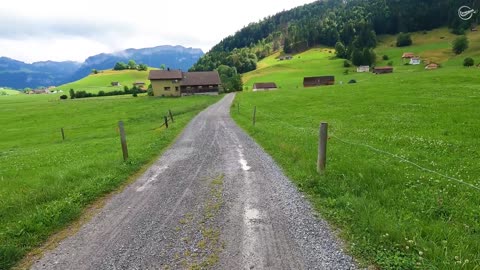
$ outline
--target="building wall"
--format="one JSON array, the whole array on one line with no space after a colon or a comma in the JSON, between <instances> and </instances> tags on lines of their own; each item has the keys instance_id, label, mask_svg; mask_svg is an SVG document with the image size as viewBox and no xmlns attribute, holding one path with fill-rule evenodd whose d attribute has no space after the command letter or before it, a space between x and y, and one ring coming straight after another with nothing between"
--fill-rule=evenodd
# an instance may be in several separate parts
<instances>
[{"instance_id":1,"label":"building wall","mask_svg":"<svg viewBox=\"0 0 480 270\"><path fill-rule=\"evenodd\" d=\"M179 96L181 95L180 86L180 80L178 80L175 84L175 80L151 80L154 96ZM165 89L169 87L170 89L168 90Z\"/></svg>"}]
</instances>

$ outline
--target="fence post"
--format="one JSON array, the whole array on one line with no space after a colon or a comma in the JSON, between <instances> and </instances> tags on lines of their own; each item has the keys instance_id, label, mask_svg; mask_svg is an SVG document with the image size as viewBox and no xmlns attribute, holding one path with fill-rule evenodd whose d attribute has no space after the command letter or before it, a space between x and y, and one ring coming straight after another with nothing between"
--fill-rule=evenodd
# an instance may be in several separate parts
<instances>
[{"instance_id":1,"label":"fence post","mask_svg":"<svg viewBox=\"0 0 480 270\"><path fill-rule=\"evenodd\" d=\"M256 106L254 106L253 119L253 126L255 126L256 120Z\"/></svg>"},{"instance_id":2,"label":"fence post","mask_svg":"<svg viewBox=\"0 0 480 270\"><path fill-rule=\"evenodd\" d=\"M123 121L119 121L118 125L120 134L121 143L122 147L123 157L124 161L127 161L128 157L128 150L127 145L126 136L124 128L124 124Z\"/></svg>"},{"instance_id":3,"label":"fence post","mask_svg":"<svg viewBox=\"0 0 480 270\"><path fill-rule=\"evenodd\" d=\"M320 126L319 137L318 155L317 166L317 172L320 173L325 172L327 154L326 156L327 149L328 131L328 123L322 122Z\"/></svg>"},{"instance_id":4,"label":"fence post","mask_svg":"<svg viewBox=\"0 0 480 270\"><path fill-rule=\"evenodd\" d=\"M166 128L168 128L168 120L167 116L164 116L164 119Z\"/></svg>"},{"instance_id":5,"label":"fence post","mask_svg":"<svg viewBox=\"0 0 480 270\"><path fill-rule=\"evenodd\" d=\"M61 131L63 142L65 139L64 128L62 126Z\"/></svg>"},{"instance_id":6,"label":"fence post","mask_svg":"<svg viewBox=\"0 0 480 270\"><path fill-rule=\"evenodd\" d=\"M240 104L238 101L237 106L237 112L240 113Z\"/></svg>"},{"instance_id":7,"label":"fence post","mask_svg":"<svg viewBox=\"0 0 480 270\"><path fill-rule=\"evenodd\" d=\"M174 123L174 120L173 115L170 109L169 110L169 115L172 123Z\"/></svg>"}]
</instances>

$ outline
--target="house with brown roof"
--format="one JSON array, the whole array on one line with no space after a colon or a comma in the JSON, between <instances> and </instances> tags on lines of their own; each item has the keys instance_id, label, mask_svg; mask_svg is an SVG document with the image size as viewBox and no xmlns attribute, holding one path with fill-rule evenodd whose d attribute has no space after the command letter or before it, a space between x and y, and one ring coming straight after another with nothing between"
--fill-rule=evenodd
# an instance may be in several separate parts
<instances>
[{"instance_id":1,"label":"house with brown roof","mask_svg":"<svg viewBox=\"0 0 480 270\"><path fill-rule=\"evenodd\" d=\"M217 71L199 72L183 72L179 70L151 70L149 74L149 79L151 82L154 96L177 96L199 94L218 94L221 84L220 76Z\"/></svg>"},{"instance_id":2,"label":"house with brown roof","mask_svg":"<svg viewBox=\"0 0 480 270\"><path fill-rule=\"evenodd\" d=\"M385 67L374 67L373 72L373 73L378 74L394 73L393 72L393 67L387 66L383 66Z\"/></svg>"},{"instance_id":3,"label":"house with brown roof","mask_svg":"<svg viewBox=\"0 0 480 270\"><path fill-rule=\"evenodd\" d=\"M317 76L313 77L304 77L303 83L304 87L312 87L330 85L334 85L335 81L335 80L334 76Z\"/></svg>"},{"instance_id":4,"label":"house with brown roof","mask_svg":"<svg viewBox=\"0 0 480 270\"><path fill-rule=\"evenodd\" d=\"M260 91L271 90L275 90L277 89L277 85L273 82L268 82L264 83L255 83L253 86L253 91Z\"/></svg>"}]
</instances>

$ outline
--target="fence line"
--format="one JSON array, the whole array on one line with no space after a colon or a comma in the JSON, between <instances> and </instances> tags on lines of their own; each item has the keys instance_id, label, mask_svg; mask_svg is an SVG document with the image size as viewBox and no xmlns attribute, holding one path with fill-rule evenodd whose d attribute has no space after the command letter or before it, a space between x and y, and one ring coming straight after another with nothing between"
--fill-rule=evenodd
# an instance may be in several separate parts
<instances>
[{"instance_id":1,"label":"fence line","mask_svg":"<svg viewBox=\"0 0 480 270\"><path fill-rule=\"evenodd\" d=\"M480 187L474 185L464 181L441 173L424 167L414 162L397 155L374 147L366 144L350 142L342 139L332 134L328 136L336 139L341 142L345 144L367 148L375 152L381 153L392 157L402 161L411 165L421 170L440 176L444 178L458 183L477 190L480 191ZM292 128L312 132L312 134L316 136L317 130L314 128L302 127L298 127L293 125L288 122L279 120L279 119L274 117L267 113L259 111L261 116L266 116L272 120L274 120Z\"/></svg>"}]
</instances>

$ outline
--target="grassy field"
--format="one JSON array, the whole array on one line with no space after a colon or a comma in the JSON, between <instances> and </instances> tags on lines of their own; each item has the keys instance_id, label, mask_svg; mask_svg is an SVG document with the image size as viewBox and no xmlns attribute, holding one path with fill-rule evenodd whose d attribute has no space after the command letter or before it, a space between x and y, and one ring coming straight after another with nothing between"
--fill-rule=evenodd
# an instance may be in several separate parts
<instances>
[{"instance_id":1,"label":"grassy field","mask_svg":"<svg viewBox=\"0 0 480 270\"><path fill-rule=\"evenodd\" d=\"M14 90L10 89L6 89L0 88L0 97L5 96L16 95L21 94L21 92Z\"/></svg>"},{"instance_id":2,"label":"grassy field","mask_svg":"<svg viewBox=\"0 0 480 270\"><path fill-rule=\"evenodd\" d=\"M297 55L291 61L279 61L271 57L259 64L259 70L244 75L245 85L250 89L254 82L276 81L281 89L269 92L247 92L237 95L234 106L240 102L240 114L235 106L231 112L233 118L269 152L301 190L305 192L321 215L341 229L341 236L347 240L348 249L366 264L373 264L382 269L480 269L480 106L479 69L460 66L464 57L478 55L475 45L461 56L450 55L448 42L436 38L443 29L426 35L420 33L415 35L418 45L400 49L390 47L388 40L393 37L382 37L382 42L377 51L378 55L388 54L395 62L395 73L383 75L344 73L343 60L333 59L329 49L316 49ZM436 50L443 50L442 69L427 71L421 66L404 66L400 59L402 52L411 50L425 56ZM316 158L318 141L318 128L321 121L329 122L328 161L326 174L320 175L316 171ZM303 75L335 75L337 83L333 86L305 89L301 86ZM257 106L256 127L251 126L253 106ZM471 42L478 39L478 32L470 35ZM345 84L351 79L357 80L358 84Z\"/></svg>"},{"instance_id":3,"label":"grassy field","mask_svg":"<svg viewBox=\"0 0 480 270\"><path fill-rule=\"evenodd\" d=\"M129 177L154 158L171 143L193 116L208 105L217 101L220 97L199 96L171 99L123 96L76 100L59 101L57 95L18 95L0 98L0 172L0 269L7 269L20 260L25 253L42 243L47 237L78 217L86 206L100 196L118 188ZM117 126L118 120L123 120L125 124L130 158L127 162L123 162ZM175 114L175 122L169 129L159 128L169 108ZM60 129L64 127L66 140L62 141Z\"/></svg>"},{"instance_id":4,"label":"grassy field","mask_svg":"<svg viewBox=\"0 0 480 270\"><path fill-rule=\"evenodd\" d=\"M93 93L97 93L102 90L106 92L118 90L123 90L125 86L132 87L134 82L140 81L141 82L145 82L147 87L149 83L148 77L149 71L125 70L120 71L108 70L104 70L96 74L91 74L84 78L74 82L62 85L57 87L56 90L61 90L67 93L70 89L74 89L76 91L85 91ZM111 86L111 82L120 82L121 86Z\"/></svg>"}]
</instances>

